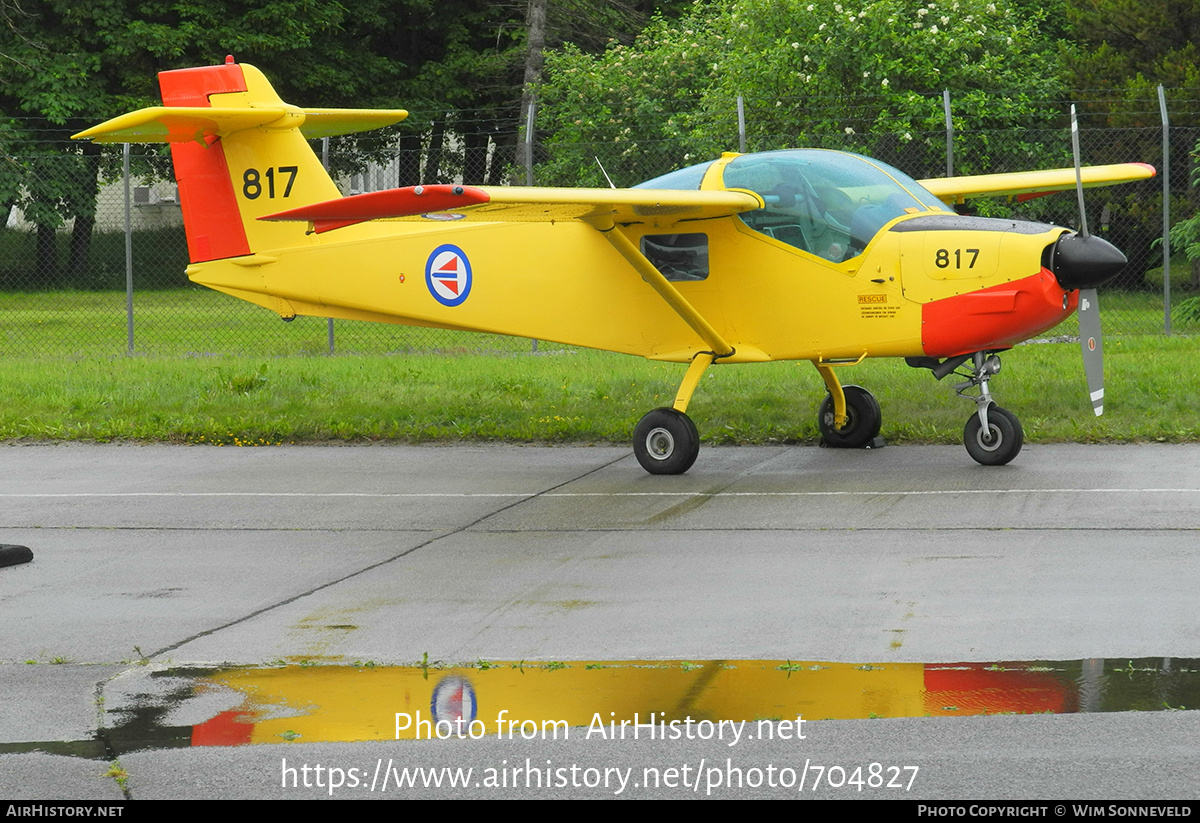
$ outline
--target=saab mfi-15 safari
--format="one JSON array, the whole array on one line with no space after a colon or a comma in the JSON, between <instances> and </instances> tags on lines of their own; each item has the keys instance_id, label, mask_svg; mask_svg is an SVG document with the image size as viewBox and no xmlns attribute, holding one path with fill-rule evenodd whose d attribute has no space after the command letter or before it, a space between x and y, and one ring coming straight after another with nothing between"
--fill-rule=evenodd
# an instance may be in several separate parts
<instances>
[{"instance_id":1,"label":"saab mfi-15 safari","mask_svg":"<svg viewBox=\"0 0 1200 823\"><path fill-rule=\"evenodd\" d=\"M260 305L286 318L310 315L516 335L688 364L671 407L650 410L637 425L632 439L637 460L651 474L683 474L697 458L700 436L685 410L706 369L714 365L800 359L814 363L828 390L817 417L822 439L830 446L863 447L877 441L882 416L876 399L862 387L841 384L836 372L870 357L897 357L942 377L958 372L957 392L976 404L963 434L967 450L980 464L1005 464L1019 452L1024 438L1018 418L994 403L987 382L1000 369L996 353L1056 326L1078 307L1095 314L1094 288L1117 274L1127 261L1103 239L1046 224L960 215L946 205L976 196L1031 194L1147 178L1154 168L1132 164L917 181L889 165L858 155L821 149L726 155L623 190L425 185L342 197L306 140L374 128L403 120L405 111L302 109L282 102L260 70L228 59L223 65L162 72L162 105L121 116L76 136L106 142L170 143L189 248L190 280ZM1098 414L1104 393L1095 363L1092 392Z\"/></svg>"}]
</instances>

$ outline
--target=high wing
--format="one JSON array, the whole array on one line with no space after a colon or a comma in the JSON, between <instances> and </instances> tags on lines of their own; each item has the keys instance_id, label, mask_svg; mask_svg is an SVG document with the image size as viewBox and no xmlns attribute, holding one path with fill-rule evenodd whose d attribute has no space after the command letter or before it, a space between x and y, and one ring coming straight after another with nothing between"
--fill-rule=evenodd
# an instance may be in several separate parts
<instances>
[{"instance_id":1,"label":"high wing","mask_svg":"<svg viewBox=\"0 0 1200 823\"><path fill-rule=\"evenodd\" d=\"M996 196L1014 196L1020 201L1059 191L1074 189L1076 185L1076 172L1074 167L1050 170L926 179L918 181L922 186L948 204L960 203L969 198ZM1081 168L1082 183L1084 187L1106 186L1150 178L1156 174L1154 167L1147 164L1129 163L1086 167Z\"/></svg>"},{"instance_id":2,"label":"high wing","mask_svg":"<svg viewBox=\"0 0 1200 823\"><path fill-rule=\"evenodd\" d=\"M658 220L670 223L717 218L764 207L761 197L749 191L687 191L640 189L591 189L523 187L481 187L438 184L385 190L339 198L261 217L269 221L308 221L317 233L372 220L499 222L550 222L575 219L626 224Z\"/></svg>"}]
</instances>

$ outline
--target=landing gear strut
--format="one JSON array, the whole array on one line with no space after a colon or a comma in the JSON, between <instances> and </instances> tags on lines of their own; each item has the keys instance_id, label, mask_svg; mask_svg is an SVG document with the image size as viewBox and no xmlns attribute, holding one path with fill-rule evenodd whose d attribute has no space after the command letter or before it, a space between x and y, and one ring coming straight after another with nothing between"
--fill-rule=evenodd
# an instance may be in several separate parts
<instances>
[{"instance_id":1,"label":"landing gear strut","mask_svg":"<svg viewBox=\"0 0 1200 823\"><path fill-rule=\"evenodd\" d=\"M955 385L957 395L976 402L976 412L967 420L964 430L964 445L972 458L983 465L1005 465L1018 455L1023 445L1023 429L1017 417L1012 413L996 405L991 396L988 383L991 377L1000 371L1001 365L999 357L994 354L988 355L984 352L975 352L970 358L968 379ZM978 395L970 395L965 392L977 385L980 391Z\"/></svg>"},{"instance_id":2,"label":"landing gear strut","mask_svg":"<svg viewBox=\"0 0 1200 823\"><path fill-rule=\"evenodd\" d=\"M688 403L703 373L717 358L713 352L701 352L694 357L682 382L672 407L654 409L643 416L635 428L633 440L634 453L640 465L649 473L664 475L682 474L692 466L698 455L700 446L697 428L686 413Z\"/></svg>"}]
</instances>

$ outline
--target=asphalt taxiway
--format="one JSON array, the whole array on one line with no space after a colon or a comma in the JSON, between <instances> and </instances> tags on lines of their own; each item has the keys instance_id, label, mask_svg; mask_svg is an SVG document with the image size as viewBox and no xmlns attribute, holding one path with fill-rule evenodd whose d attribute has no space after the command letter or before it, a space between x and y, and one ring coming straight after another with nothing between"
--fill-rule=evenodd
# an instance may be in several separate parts
<instances>
[{"instance_id":1,"label":"asphalt taxiway","mask_svg":"<svg viewBox=\"0 0 1200 823\"><path fill-rule=\"evenodd\" d=\"M72 444L4 447L0 488L0 543L30 546L33 562L0 568L0 798L328 797L327 786L288 785L285 759L370 771L399 758L424 766L577 764L642 770L648 764L762 768L781 763L919 765L920 777L904 792L876 785L815 795L913 798L1197 798L1199 712L1189 711L1003 717L830 720L817 724L802 746L763 741L736 751L713 741L466 741L326 743L138 750L119 756L126 786L103 774L110 760L65 754L50 742L99 740L130 679L165 668L309 660L411 664L417 661L800 660L875 663L1200 657L1200 609L1193 594L1200 576L1200 448L1191 445L1029 446L1010 467L977 467L959 447L898 447L856 452L797 447L705 448L684 477L646 476L624 447L203 447ZM373 794L362 787L340 787L337 796L613 796L605 784L531 788L474 786ZM724 787L715 796L797 796L794 787ZM629 787L624 796L706 796L700 789Z\"/></svg>"}]
</instances>

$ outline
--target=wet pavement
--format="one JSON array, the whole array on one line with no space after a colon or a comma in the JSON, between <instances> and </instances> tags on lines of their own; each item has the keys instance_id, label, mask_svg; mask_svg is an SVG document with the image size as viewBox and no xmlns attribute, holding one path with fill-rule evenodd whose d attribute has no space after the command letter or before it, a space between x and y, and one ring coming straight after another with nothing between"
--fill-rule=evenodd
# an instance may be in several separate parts
<instances>
[{"instance_id":1,"label":"wet pavement","mask_svg":"<svg viewBox=\"0 0 1200 823\"><path fill-rule=\"evenodd\" d=\"M29 546L34 562L0 568L0 798L306 797L584 797L1197 798L1200 610L1194 597L1200 512L1200 448L1189 446L1029 446L1012 466L990 469L974 465L958 447L900 447L850 452L800 447L708 448L684 477L650 477L622 447L190 447L75 444L5 447L0 492L0 543Z\"/></svg>"}]
</instances>

